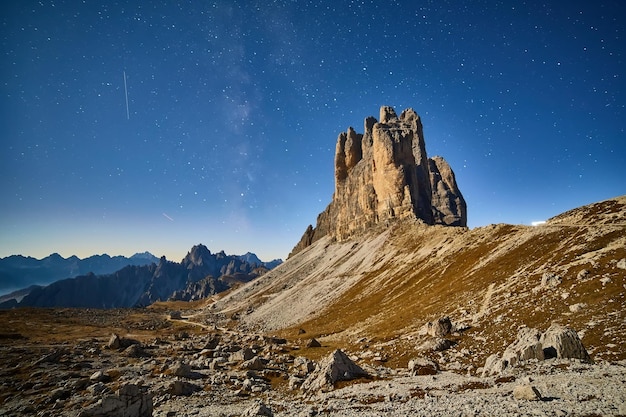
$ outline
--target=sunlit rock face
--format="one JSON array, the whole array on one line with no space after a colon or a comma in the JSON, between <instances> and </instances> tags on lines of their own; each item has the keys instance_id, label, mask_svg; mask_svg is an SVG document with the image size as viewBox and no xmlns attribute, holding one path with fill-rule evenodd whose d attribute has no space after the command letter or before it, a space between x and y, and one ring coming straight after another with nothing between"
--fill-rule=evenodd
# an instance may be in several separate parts
<instances>
[{"instance_id":1,"label":"sunlit rock face","mask_svg":"<svg viewBox=\"0 0 626 417\"><path fill-rule=\"evenodd\" d=\"M466 204L456 182L454 174L448 163L441 157L428 158L425 145L421 120L413 109L404 110L398 117L393 108L385 106L380 108L379 122L373 117L365 118L363 134L357 133L352 127L338 136L335 157L335 190L332 202L318 217L316 227L309 227L291 254L296 253L323 236L330 235L337 240L344 240L377 224L404 218L418 219L429 225L438 224L454 226L466 226L467 220Z\"/></svg>"}]
</instances>

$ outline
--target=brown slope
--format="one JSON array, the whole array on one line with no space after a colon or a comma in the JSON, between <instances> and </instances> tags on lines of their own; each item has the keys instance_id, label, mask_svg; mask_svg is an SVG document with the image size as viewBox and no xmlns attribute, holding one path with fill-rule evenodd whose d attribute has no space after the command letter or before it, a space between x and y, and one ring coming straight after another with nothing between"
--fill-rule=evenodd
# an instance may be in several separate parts
<instances>
[{"instance_id":1,"label":"brown slope","mask_svg":"<svg viewBox=\"0 0 626 417\"><path fill-rule=\"evenodd\" d=\"M290 337L321 337L326 343L346 345L357 351L367 344L369 349L377 349L400 365L404 365L422 339L417 332L428 321L447 315L455 322L470 325L471 329L455 339L459 344L445 355L453 355L464 366L481 366L488 355L500 351L513 340L520 326L536 327L545 330L553 321L570 326L579 331L592 356L607 359L626 359L624 327L626 323L625 300L626 270L618 267L619 260L626 258L626 196L572 210L558 216L539 227L495 225L474 229L426 226L418 222L403 221L394 223L387 231L376 230L345 242L333 243L326 239L320 240L273 271L222 300L218 308L230 307L248 313L241 316L244 325L275 331ZM541 286L542 276L547 273L558 275L562 281L555 287ZM571 312L570 306L582 303L581 311ZM306 334L298 336L300 327L306 329Z\"/></svg>"}]
</instances>

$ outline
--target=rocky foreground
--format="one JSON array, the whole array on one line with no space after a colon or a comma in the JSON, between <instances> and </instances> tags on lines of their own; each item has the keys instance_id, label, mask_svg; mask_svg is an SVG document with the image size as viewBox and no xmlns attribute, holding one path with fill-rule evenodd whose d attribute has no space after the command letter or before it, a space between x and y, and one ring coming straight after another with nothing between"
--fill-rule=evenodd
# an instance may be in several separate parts
<instances>
[{"instance_id":1,"label":"rocky foreground","mask_svg":"<svg viewBox=\"0 0 626 417\"><path fill-rule=\"evenodd\" d=\"M342 349L304 337L294 340L257 334L244 334L232 329L218 328L205 317L196 319L176 312L168 316L145 310L145 316L134 329L126 322L115 323L138 335L103 334L99 337L73 338L64 326L67 341L53 328L49 344L40 343L38 336L30 337L26 328L20 333L3 333L0 348L2 367L0 371L0 416L214 416L411 415L495 416L500 415L592 416L601 415L626 415L626 361L593 363L575 333L560 327L542 334L525 329L515 341L487 366L472 372L453 370L455 363L440 363L426 357L413 358L403 367L387 367L388 359L368 350L368 340L361 340L359 346ZM433 335L455 331L454 324L443 319L425 326L425 331ZM79 328L87 311L75 310L65 314L75 314L73 325ZM99 326L84 329L87 334L115 327L101 322ZM19 319L14 310L3 317L15 328ZM116 319L129 312L114 314L109 312L102 316ZM143 311L133 310L131 314L141 316ZM569 354L580 358L563 358ZM149 338L150 333L161 336Z\"/></svg>"}]
</instances>

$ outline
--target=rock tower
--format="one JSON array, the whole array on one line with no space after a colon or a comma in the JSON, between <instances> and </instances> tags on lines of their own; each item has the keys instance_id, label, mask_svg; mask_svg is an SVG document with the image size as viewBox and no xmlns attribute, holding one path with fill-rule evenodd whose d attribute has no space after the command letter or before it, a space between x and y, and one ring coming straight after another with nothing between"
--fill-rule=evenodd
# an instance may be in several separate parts
<instances>
[{"instance_id":1,"label":"rock tower","mask_svg":"<svg viewBox=\"0 0 626 417\"><path fill-rule=\"evenodd\" d=\"M466 226L467 220L466 202L457 186L453 170L442 157L427 158L421 120L412 108L404 110L399 118L392 107L382 106L378 122L373 116L364 120L364 134L359 134L352 127L338 136L335 155L335 190L332 201L318 217L316 227L309 226L290 256L300 251L321 237L328 235L339 241L347 239L377 224L395 219L418 219L429 225Z\"/></svg>"}]
</instances>

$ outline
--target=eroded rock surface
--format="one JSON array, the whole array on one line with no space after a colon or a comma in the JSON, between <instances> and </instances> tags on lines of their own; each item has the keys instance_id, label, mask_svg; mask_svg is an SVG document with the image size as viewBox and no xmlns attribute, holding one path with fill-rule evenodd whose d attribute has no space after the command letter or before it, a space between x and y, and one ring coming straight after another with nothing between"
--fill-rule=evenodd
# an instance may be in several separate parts
<instances>
[{"instance_id":1,"label":"eroded rock surface","mask_svg":"<svg viewBox=\"0 0 626 417\"><path fill-rule=\"evenodd\" d=\"M383 106L380 110L380 122L371 116L364 120L364 134L357 133L352 127L338 136L335 155L335 190L332 202L318 217L316 227L309 226L291 254L295 254L327 234L337 240L344 240L371 227L391 220L408 218L419 220L429 225L438 224L453 226L467 226L466 203L457 185L453 171L447 162L441 157L428 158L425 145L421 119L413 109L406 109L398 117L392 107Z\"/></svg>"}]
</instances>

